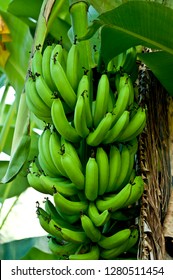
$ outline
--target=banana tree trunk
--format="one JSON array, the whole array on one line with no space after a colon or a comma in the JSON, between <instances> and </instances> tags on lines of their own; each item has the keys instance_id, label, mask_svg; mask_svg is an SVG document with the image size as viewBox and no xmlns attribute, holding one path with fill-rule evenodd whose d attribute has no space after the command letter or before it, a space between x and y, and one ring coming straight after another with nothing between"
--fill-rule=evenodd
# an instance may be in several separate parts
<instances>
[{"instance_id":1,"label":"banana tree trunk","mask_svg":"<svg viewBox=\"0 0 173 280\"><path fill-rule=\"evenodd\" d=\"M139 259L145 260L149 260L153 259L157 260L166 259L166 255L164 229L164 220L166 216L170 194L171 186L171 176L170 153L170 141L168 109L169 107L170 98L165 90L152 74L151 72L144 67L141 66L139 82L139 89L142 100L147 106L147 111L148 115L146 128L144 133L140 137L139 145L138 162L145 184L145 190L142 199L141 214L139 224L140 224L141 236L138 255Z\"/></svg>"}]
</instances>

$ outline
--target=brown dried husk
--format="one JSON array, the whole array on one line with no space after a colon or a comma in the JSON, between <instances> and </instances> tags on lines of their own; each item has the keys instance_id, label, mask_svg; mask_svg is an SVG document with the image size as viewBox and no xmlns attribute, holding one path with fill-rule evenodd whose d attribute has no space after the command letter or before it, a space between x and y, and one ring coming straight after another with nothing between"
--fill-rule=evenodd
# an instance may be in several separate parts
<instances>
[{"instance_id":1,"label":"brown dried husk","mask_svg":"<svg viewBox=\"0 0 173 280\"><path fill-rule=\"evenodd\" d=\"M138 161L137 165L145 183L145 189L141 201L141 212L139 220L140 233L140 237L138 253L138 259L145 260L157 260L166 259L165 242L163 227L164 220L166 215L170 195L171 183L170 152L169 154L169 132L168 109L169 100L167 92L149 70L145 67L140 69L139 74L139 90L140 98L147 108L147 123L144 131L139 138Z\"/></svg>"}]
</instances>

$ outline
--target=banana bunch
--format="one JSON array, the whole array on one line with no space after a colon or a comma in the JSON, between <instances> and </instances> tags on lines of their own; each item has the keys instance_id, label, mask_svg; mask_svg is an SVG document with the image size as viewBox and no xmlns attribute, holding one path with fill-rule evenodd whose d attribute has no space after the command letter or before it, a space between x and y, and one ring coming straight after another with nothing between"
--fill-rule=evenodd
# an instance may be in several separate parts
<instances>
[{"instance_id":1,"label":"banana bunch","mask_svg":"<svg viewBox=\"0 0 173 280\"><path fill-rule=\"evenodd\" d=\"M27 177L29 185L37 191L47 195L42 208L37 201L36 211L40 225L48 233L48 245L52 253L69 260L84 260L115 259L119 256L123 258L131 257L137 248L139 237L139 231L136 221L140 211L139 202L144 190L144 183L141 176L137 173L135 164L138 147L138 137L142 132L145 126L147 116L146 109L140 106L134 91L132 75L136 61L136 48L134 47L119 55L111 61L103 72L98 71L96 77L92 68L86 69L81 63L84 59L81 46L76 36L68 51L63 47L62 42L55 43L43 46L38 45L34 52L25 86L26 100L29 109L37 118L46 123L38 141L38 154L29 164Z\"/></svg>"}]
</instances>

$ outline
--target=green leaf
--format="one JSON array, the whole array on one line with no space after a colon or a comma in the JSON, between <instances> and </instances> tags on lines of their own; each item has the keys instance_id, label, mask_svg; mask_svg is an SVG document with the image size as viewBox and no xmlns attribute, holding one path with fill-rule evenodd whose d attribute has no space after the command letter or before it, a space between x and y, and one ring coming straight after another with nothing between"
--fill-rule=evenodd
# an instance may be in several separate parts
<instances>
[{"instance_id":1,"label":"green leaf","mask_svg":"<svg viewBox=\"0 0 173 280\"><path fill-rule=\"evenodd\" d=\"M38 1L32 0L25 0L25 2L22 0L13 0L9 5L8 10L9 12L18 17L22 16L23 17L29 17L34 19L37 20L38 18L41 7L43 1L41 0L36 0Z\"/></svg>"},{"instance_id":2,"label":"green leaf","mask_svg":"<svg viewBox=\"0 0 173 280\"><path fill-rule=\"evenodd\" d=\"M14 126L11 126L9 130L7 138L5 144L3 148L3 152L9 155L10 155L11 151L11 147L14 133ZM0 125L0 134L1 132L1 131L3 127L4 126Z\"/></svg>"},{"instance_id":3,"label":"green leaf","mask_svg":"<svg viewBox=\"0 0 173 280\"><path fill-rule=\"evenodd\" d=\"M119 6L128 2L135 1L133 0L107 0L100 2L102 1L94 0L89 0L90 3L100 14L106 12L115 8ZM168 7L173 8L173 1L171 0L165 0L167 1L161 0L152 0L152 2L159 3L163 5ZM151 0L135 0L136 2L140 1L144 1L146 2Z\"/></svg>"},{"instance_id":4,"label":"green leaf","mask_svg":"<svg viewBox=\"0 0 173 280\"><path fill-rule=\"evenodd\" d=\"M28 67L29 60L33 39L30 33L29 27L22 21L13 15L7 12L0 10L0 12L2 16L10 31L11 41L11 42L6 43L7 50L10 52L10 56L5 66L4 70L8 78L10 83L14 88L16 91L18 100L24 86L24 83Z\"/></svg>"},{"instance_id":5,"label":"green leaf","mask_svg":"<svg viewBox=\"0 0 173 280\"><path fill-rule=\"evenodd\" d=\"M7 10L9 4L11 0L5 0L7 1L1 0L0 1L0 9Z\"/></svg>"},{"instance_id":6,"label":"green leaf","mask_svg":"<svg viewBox=\"0 0 173 280\"><path fill-rule=\"evenodd\" d=\"M27 160L29 154L30 148L30 144L31 140L30 135L30 125L28 111L25 98L25 94L22 94L20 100L19 108L16 122L14 134L12 144L11 152L11 156L9 164L7 171L5 175L2 179L1 181L2 183L6 183L12 180L17 174L21 169Z\"/></svg>"},{"instance_id":7,"label":"green leaf","mask_svg":"<svg viewBox=\"0 0 173 280\"><path fill-rule=\"evenodd\" d=\"M27 174L30 160L33 160L34 157L38 155L38 142L39 136L37 133L33 132L31 135L31 142L29 154L25 163L22 167L20 171L16 174L14 178L9 181L11 182L4 183L0 183L0 198L4 199L16 196L18 196L29 187L27 179ZM7 174L10 175L14 168L14 172L15 170L15 165L11 165L9 173L6 173L10 166L8 161L0 161L0 171L1 169L0 176L0 182L6 179L3 178L6 178Z\"/></svg>"},{"instance_id":8,"label":"green leaf","mask_svg":"<svg viewBox=\"0 0 173 280\"><path fill-rule=\"evenodd\" d=\"M6 183L12 181L15 176L19 173L22 167L28 156L30 148L30 138L28 135L24 135L21 139L16 149L14 154L12 154L10 162L5 175L2 179L2 183Z\"/></svg>"},{"instance_id":9,"label":"green leaf","mask_svg":"<svg viewBox=\"0 0 173 280\"><path fill-rule=\"evenodd\" d=\"M35 250L36 255L37 257L37 253L40 253L39 247L40 248L46 253L48 252L47 237L45 236L40 236L42 237L27 238L19 240L16 240L9 242L1 244L0 257L1 260L19 260L21 259L28 254L30 258L32 254L28 253L31 249L33 246L38 249ZM35 257L34 254L33 257Z\"/></svg>"},{"instance_id":10,"label":"green leaf","mask_svg":"<svg viewBox=\"0 0 173 280\"><path fill-rule=\"evenodd\" d=\"M16 119L16 106L15 101L10 107L8 111L8 113L6 113L6 117L4 121L2 129L0 133L0 151L1 153L4 149L4 147L7 141L8 136L10 129L12 126L14 122L14 119Z\"/></svg>"},{"instance_id":11,"label":"green leaf","mask_svg":"<svg viewBox=\"0 0 173 280\"><path fill-rule=\"evenodd\" d=\"M161 51L157 51L159 52L144 53L138 54L138 56L151 70L160 82L165 88L168 92L169 94L173 96L173 84L172 80L173 66L173 56L168 53Z\"/></svg>"},{"instance_id":12,"label":"green leaf","mask_svg":"<svg viewBox=\"0 0 173 280\"><path fill-rule=\"evenodd\" d=\"M173 10L167 7L160 4L151 2L136 1L132 1L124 4L114 9L99 16L98 20L102 26L101 33L101 55L106 65L110 59L132 46L141 45L151 47L157 49L161 49L173 55L173 31L172 27L173 17Z\"/></svg>"},{"instance_id":13,"label":"green leaf","mask_svg":"<svg viewBox=\"0 0 173 280\"><path fill-rule=\"evenodd\" d=\"M61 257L59 257L50 253L48 253L44 252L37 248L33 247L34 248L31 248L29 252L23 257L22 256L21 260L55 260L64 259Z\"/></svg>"},{"instance_id":14,"label":"green leaf","mask_svg":"<svg viewBox=\"0 0 173 280\"><path fill-rule=\"evenodd\" d=\"M19 174L10 182L5 184L0 183L0 197L2 200L3 201L8 198L15 197L13 196L18 196L28 188L28 182L26 176L26 171L24 167ZM1 175L5 174L8 166L8 162L2 161L0 161L0 165Z\"/></svg>"}]
</instances>

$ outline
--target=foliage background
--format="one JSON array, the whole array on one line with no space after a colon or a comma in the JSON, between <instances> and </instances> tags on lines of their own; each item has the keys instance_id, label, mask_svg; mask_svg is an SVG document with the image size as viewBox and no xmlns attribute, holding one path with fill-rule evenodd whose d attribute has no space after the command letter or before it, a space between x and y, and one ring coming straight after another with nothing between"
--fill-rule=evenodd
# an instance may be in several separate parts
<instances>
[{"instance_id":1,"label":"foliage background","mask_svg":"<svg viewBox=\"0 0 173 280\"><path fill-rule=\"evenodd\" d=\"M0 152L4 152L10 157L9 161L0 160L0 214L1 212L0 226L1 232L10 219L10 215L11 208L7 214L8 218L4 220L3 209L6 202L10 199L17 203L24 193L27 193L29 187L26 178L28 163L34 156L37 152L38 131L43 129L43 123L37 119L28 111L25 100L24 86L30 61L31 54L35 46L39 43L44 43L48 39L58 41L61 36L63 36L64 47L69 50L71 44L70 35L71 22L69 12L69 6L72 1L64 0L54 1L56 0L28 0L24 1L20 0L0 0L0 87L2 92L2 96L0 106ZM144 62L152 71L171 96L173 95L173 85L172 81L173 63L173 31L172 27L173 19L173 1L155 0L151 1L111 0L102 1L102 5L99 0L90 0L89 3L91 5L88 13L89 19L89 28L88 33L84 39L89 38L91 46L95 45L99 51L101 59L106 63L113 57L119 54L132 46L140 45L152 48L153 53L139 53L137 58ZM2 251L0 259L20 259L28 252L30 252L30 258L41 258L40 252L30 251L33 246L37 246L39 249L44 247L39 243L45 241L45 250L47 253L46 243L45 239L36 238L23 239L6 243L0 240ZM11 85L15 91L15 98L12 104L7 104L7 94ZM15 232L16 222L15 217L10 226ZM56 258L52 255L45 255L43 251L43 258ZM39 195L35 193L35 198ZM30 207L33 209L33 203Z\"/></svg>"}]
</instances>

